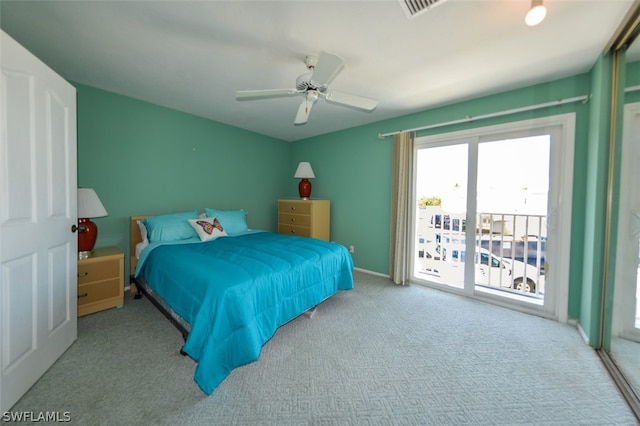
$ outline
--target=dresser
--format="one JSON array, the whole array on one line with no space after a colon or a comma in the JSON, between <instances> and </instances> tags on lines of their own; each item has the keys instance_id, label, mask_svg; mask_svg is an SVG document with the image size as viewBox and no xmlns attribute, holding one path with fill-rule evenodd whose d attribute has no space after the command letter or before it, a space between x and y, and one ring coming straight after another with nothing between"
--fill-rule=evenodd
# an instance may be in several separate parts
<instances>
[{"instance_id":1,"label":"dresser","mask_svg":"<svg viewBox=\"0 0 640 426\"><path fill-rule=\"evenodd\" d=\"M124 294L124 253L118 249L113 247L96 249L88 258L78 260L78 317L110 308L122 306Z\"/></svg>"},{"instance_id":2,"label":"dresser","mask_svg":"<svg viewBox=\"0 0 640 426\"><path fill-rule=\"evenodd\" d=\"M278 202L278 233L283 234L293 235L316 238L327 241L330 241L330 200L279 199Z\"/></svg>"}]
</instances>

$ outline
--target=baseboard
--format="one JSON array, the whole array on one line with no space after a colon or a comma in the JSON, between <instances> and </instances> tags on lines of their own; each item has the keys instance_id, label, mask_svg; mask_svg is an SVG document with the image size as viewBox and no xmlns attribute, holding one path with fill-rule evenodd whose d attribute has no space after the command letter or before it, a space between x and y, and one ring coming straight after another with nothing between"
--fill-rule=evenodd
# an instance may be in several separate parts
<instances>
[{"instance_id":1,"label":"baseboard","mask_svg":"<svg viewBox=\"0 0 640 426\"><path fill-rule=\"evenodd\" d=\"M573 325L576 327L580 335L586 344L590 346L590 341L587 335L582 328L580 323L576 320L568 320L568 324Z\"/></svg>"},{"instance_id":2,"label":"baseboard","mask_svg":"<svg viewBox=\"0 0 640 426\"><path fill-rule=\"evenodd\" d=\"M391 277L387 274L383 274L378 272L372 271L369 270L356 267L354 267L353 270L371 275L387 278L389 278Z\"/></svg>"}]
</instances>

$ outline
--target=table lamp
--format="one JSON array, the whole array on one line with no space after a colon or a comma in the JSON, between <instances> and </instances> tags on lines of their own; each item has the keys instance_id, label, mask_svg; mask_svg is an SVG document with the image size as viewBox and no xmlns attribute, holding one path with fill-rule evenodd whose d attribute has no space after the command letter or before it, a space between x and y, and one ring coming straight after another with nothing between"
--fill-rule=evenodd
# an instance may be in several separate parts
<instances>
[{"instance_id":1,"label":"table lamp","mask_svg":"<svg viewBox=\"0 0 640 426\"><path fill-rule=\"evenodd\" d=\"M108 214L94 190L90 188L77 188L77 195L78 219L78 255L79 259L83 259L88 258L94 247L96 242L98 232L97 225L89 219L91 218L104 217Z\"/></svg>"},{"instance_id":2,"label":"table lamp","mask_svg":"<svg viewBox=\"0 0 640 426\"><path fill-rule=\"evenodd\" d=\"M301 180L299 184L299 193L301 198L306 200L310 197L312 185L308 179L311 178L316 178L309 162L300 162L293 178L300 178Z\"/></svg>"}]
</instances>

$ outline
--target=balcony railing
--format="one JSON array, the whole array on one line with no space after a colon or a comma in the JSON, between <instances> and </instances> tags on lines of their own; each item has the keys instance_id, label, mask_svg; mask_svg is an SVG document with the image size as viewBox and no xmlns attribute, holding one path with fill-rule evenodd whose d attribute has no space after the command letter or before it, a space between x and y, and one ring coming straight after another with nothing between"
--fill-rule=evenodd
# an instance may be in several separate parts
<instances>
[{"instance_id":1,"label":"balcony railing","mask_svg":"<svg viewBox=\"0 0 640 426\"><path fill-rule=\"evenodd\" d=\"M496 255L527 263L540 269L544 267L546 247L546 216L538 215L527 215L496 213L478 213L476 240L481 242L481 247L487 249Z\"/></svg>"},{"instance_id":2,"label":"balcony railing","mask_svg":"<svg viewBox=\"0 0 640 426\"><path fill-rule=\"evenodd\" d=\"M531 293L539 294L544 292L544 270L546 258L546 216L540 215L532 215L493 213L480 213L477 218L476 239L476 246L486 250L503 259L510 259L512 268L516 269L517 261L532 267L527 266L518 268L520 273L514 275L522 275L525 282L529 281L537 284ZM515 285L511 287L518 290L523 290L522 286Z\"/></svg>"},{"instance_id":3,"label":"balcony railing","mask_svg":"<svg viewBox=\"0 0 640 426\"><path fill-rule=\"evenodd\" d=\"M546 258L546 215L533 215L482 212L476 217L475 243L476 285L490 287L498 287L503 290L540 297L544 295L544 269ZM417 247L418 264L423 271L445 283L457 286L461 285L462 276L458 277L462 272L459 266L454 269L447 266L454 266L464 262L465 252L466 221L464 215L449 215L436 208L419 210L418 236ZM457 271L454 276L450 271Z\"/></svg>"}]
</instances>

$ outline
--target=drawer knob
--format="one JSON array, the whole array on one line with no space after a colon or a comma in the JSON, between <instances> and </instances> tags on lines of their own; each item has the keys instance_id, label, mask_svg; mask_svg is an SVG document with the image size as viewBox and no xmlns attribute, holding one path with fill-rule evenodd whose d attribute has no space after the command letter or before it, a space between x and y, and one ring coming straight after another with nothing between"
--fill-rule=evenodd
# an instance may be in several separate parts
<instances>
[{"instance_id":1,"label":"drawer knob","mask_svg":"<svg viewBox=\"0 0 640 426\"><path fill-rule=\"evenodd\" d=\"M291 218L291 222L295 222L296 219L295 218Z\"/></svg>"},{"instance_id":2,"label":"drawer knob","mask_svg":"<svg viewBox=\"0 0 640 426\"><path fill-rule=\"evenodd\" d=\"M295 230L293 230L289 231L293 234L295 234Z\"/></svg>"},{"instance_id":3,"label":"drawer knob","mask_svg":"<svg viewBox=\"0 0 640 426\"><path fill-rule=\"evenodd\" d=\"M297 208L295 206L291 206L291 210L295 210Z\"/></svg>"},{"instance_id":4,"label":"drawer knob","mask_svg":"<svg viewBox=\"0 0 640 426\"><path fill-rule=\"evenodd\" d=\"M88 276L88 272L84 272L82 273L78 273L78 277L83 277Z\"/></svg>"},{"instance_id":5,"label":"drawer knob","mask_svg":"<svg viewBox=\"0 0 640 426\"><path fill-rule=\"evenodd\" d=\"M83 293L85 294L78 294L78 296L76 297L80 298L87 297L88 295L88 293Z\"/></svg>"}]
</instances>

